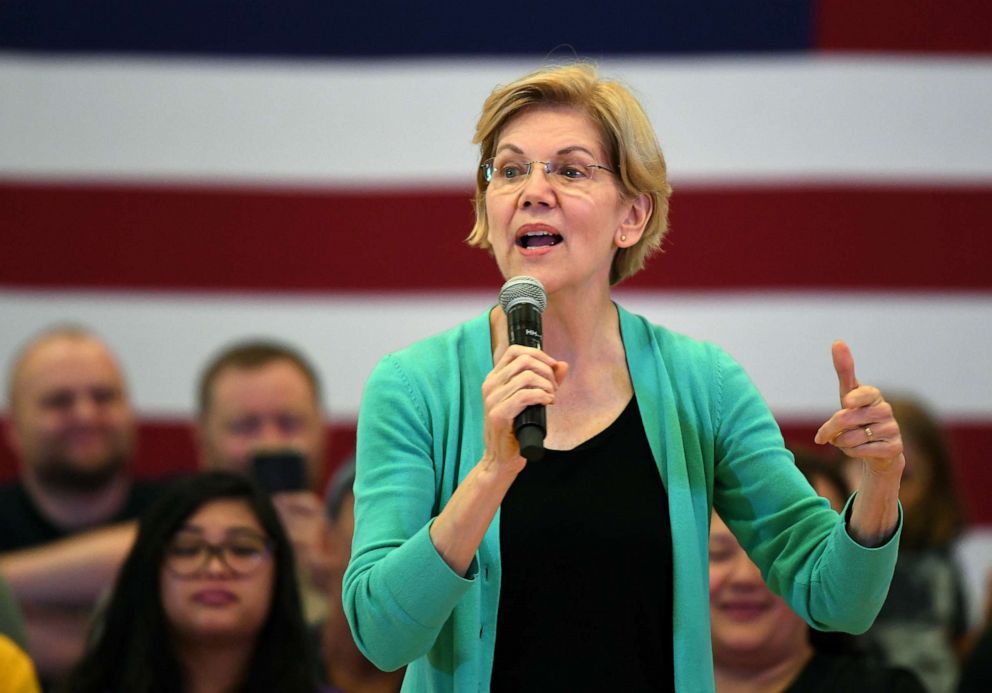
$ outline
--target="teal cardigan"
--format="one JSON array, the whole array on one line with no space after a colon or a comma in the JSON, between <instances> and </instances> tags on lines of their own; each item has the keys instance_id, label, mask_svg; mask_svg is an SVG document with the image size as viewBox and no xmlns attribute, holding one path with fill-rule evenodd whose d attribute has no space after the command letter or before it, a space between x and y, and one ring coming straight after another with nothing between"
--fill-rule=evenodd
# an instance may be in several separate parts
<instances>
[{"instance_id":1,"label":"teal cardigan","mask_svg":"<svg viewBox=\"0 0 992 693\"><path fill-rule=\"evenodd\" d=\"M622 339L643 423L669 502L674 564L674 656L676 688L683 691L713 691L708 598L708 534L711 511L715 508L759 567L768 585L816 629L862 632L870 626L885 597L896 559L898 534L881 548L864 548L849 538L840 516L815 494L797 469L768 408L741 367L719 348L669 331L618 307ZM496 637L500 576L499 512L495 517L465 577L455 574L440 557L429 538L430 523L483 454L482 382L493 366L488 313L382 359L367 382L358 422L355 527L352 558L344 578L344 608L358 646L373 663L387 671L408 665L403 691L488 691Z\"/></svg>"}]
</instances>

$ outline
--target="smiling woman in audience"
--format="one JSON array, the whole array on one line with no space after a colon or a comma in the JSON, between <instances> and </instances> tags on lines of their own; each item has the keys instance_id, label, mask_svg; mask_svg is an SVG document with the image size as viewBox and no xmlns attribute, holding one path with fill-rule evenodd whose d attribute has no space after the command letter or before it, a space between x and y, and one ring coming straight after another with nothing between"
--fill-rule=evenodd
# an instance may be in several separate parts
<instances>
[{"instance_id":1,"label":"smiling woman in audience","mask_svg":"<svg viewBox=\"0 0 992 693\"><path fill-rule=\"evenodd\" d=\"M914 674L904 669L890 668L862 653L848 634L813 631L783 600L768 589L757 566L751 561L725 523L714 513L711 525L709 552L710 617L717 693L808 693L854 690L869 692L920 693L926 690ZM828 500L834 511L842 511L849 493L837 463L833 466L808 452L798 452L797 466L817 492Z\"/></svg>"},{"instance_id":2,"label":"smiling woman in audience","mask_svg":"<svg viewBox=\"0 0 992 693\"><path fill-rule=\"evenodd\" d=\"M155 505L142 520L137 540L121 572L102 623L98 624L90 650L69 679L66 690L78 693L182 691L186 693L270 691L315 692L294 571L291 547L270 501L247 478L224 472L212 472L180 482Z\"/></svg>"}]
</instances>

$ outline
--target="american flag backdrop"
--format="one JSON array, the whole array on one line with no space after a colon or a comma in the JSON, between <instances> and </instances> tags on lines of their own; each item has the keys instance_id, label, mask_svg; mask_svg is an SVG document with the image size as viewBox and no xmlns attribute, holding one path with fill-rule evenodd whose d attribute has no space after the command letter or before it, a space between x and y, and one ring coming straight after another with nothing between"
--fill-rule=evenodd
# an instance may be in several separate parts
<instances>
[{"instance_id":1,"label":"american flag backdrop","mask_svg":"<svg viewBox=\"0 0 992 693\"><path fill-rule=\"evenodd\" d=\"M673 187L672 230L662 255L616 293L626 306L674 329L721 344L746 366L791 439L808 442L837 399L829 345L838 337L850 342L862 381L923 396L949 425L974 523L991 524L992 422L992 4L981 0L784 0L578 3L407 3L255 2L7 0L0 2L0 359L5 365L26 337L55 321L83 322L105 336L123 360L142 419L139 471L149 474L195 466L188 429L195 377L208 356L230 340L247 336L274 336L302 347L324 375L336 460L349 451L364 379L382 354L480 313L493 303L502 279L486 253L465 247L476 158L470 139L482 102L491 88L547 63L584 57L632 86L649 111L668 160ZM15 473L9 451L0 452L0 477Z\"/></svg>"}]
</instances>

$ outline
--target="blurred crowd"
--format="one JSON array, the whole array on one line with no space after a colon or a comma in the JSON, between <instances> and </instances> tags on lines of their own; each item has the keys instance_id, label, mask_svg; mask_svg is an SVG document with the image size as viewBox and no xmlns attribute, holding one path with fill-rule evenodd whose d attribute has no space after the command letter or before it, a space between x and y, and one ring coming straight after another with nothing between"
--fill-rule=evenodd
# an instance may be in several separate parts
<instances>
[{"instance_id":1,"label":"blurred crowd","mask_svg":"<svg viewBox=\"0 0 992 693\"><path fill-rule=\"evenodd\" d=\"M18 479L0 487L0 653L1 690L36 691L35 671L43 690L100 691L398 691L403 672L382 673L367 662L354 643L341 609L340 584L351 549L353 464L337 468L325 495L315 487L325 475L326 418L321 406L321 382L307 358L287 344L247 340L222 349L203 369L196 387L198 410L190 432L196 444L201 473L181 478L139 479L132 472L137 426L125 376L111 347L89 330L60 325L30 339L11 362L5 437L18 462Z\"/></svg>"},{"instance_id":2,"label":"blurred crowd","mask_svg":"<svg viewBox=\"0 0 992 693\"><path fill-rule=\"evenodd\" d=\"M349 559L354 521L354 462L340 464L324 489L317 486L327 476L322 383L307 357L290 345L253 339L227 346L204 365L196 385L197 412L189 430L198 452L199 474L163 479L135 478L132 468L138 427L124 374L110 345L83 327L56 326L28 340L9 366L5 440L18 460L18 477L0 488L0 691L303 691L386 692L399 690L404 671L382 672L367 661L354 641L341 606L341 580ZM902 430L907 466L900 494L904 518L899 558L889 596L872 629L858 637L815 632L772 593L719 517L712 517L710 553L711 628L717 685L719 692L809 690L992 691L990 601L985 594L983 619L970 619L958 548L967 523L953 475L953 461L939 421L918 400L897 397L892 403ZM846 512L860 465L796 450L797 463L813 487L838 512Z\"/></svg>"}]
</instances>

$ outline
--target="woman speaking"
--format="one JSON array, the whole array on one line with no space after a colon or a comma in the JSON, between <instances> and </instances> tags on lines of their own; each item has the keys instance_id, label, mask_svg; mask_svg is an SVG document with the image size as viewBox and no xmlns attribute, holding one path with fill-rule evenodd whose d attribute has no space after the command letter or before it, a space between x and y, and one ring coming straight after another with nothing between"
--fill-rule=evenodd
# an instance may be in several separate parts
<instances>
[{"instance_id":1,"label":"woman speaking","mask_svg":"<svg viewBox=\"0 0 992 693\"><path fill-rule=\"evenodd\" d=\"M900 515L897 498L903 462L899 429L878 389L857 383L852 357L843 342L832 346L842 405L816 436L865 461L864 481L840 517L810 489L785 448L776 422L742 368L721 350L649 323L613 302L610 287L640 270L667 230L669 188L663 155L642 107L623 85L599 77L587 64L541 70L495 90L486 101L474 136L481 152L471 244L490 251L504 277L529 276L547 291L541 348L509 342L506 312L498 305L463 325L383 358L368 381L359 417L354 548L344 585L345 609L358 646L381 669L407 668L404 691L712 691L707 562L709 518L715 508L759 567L767 583L814 627L857 632L869 627L885 596L895 560ZM545 406L547 427L543 458L527 462L520 452L513 421L529 406Z\"/></svg>"}]
</instances>

